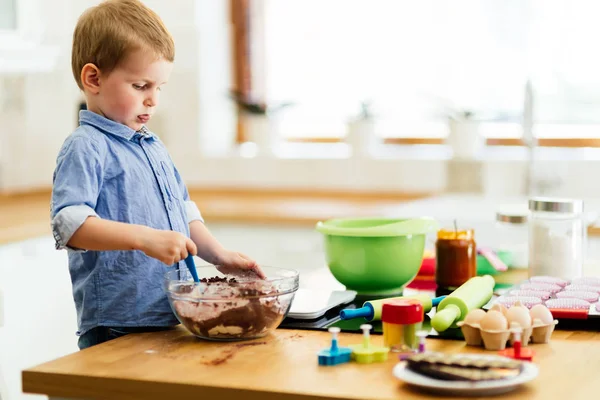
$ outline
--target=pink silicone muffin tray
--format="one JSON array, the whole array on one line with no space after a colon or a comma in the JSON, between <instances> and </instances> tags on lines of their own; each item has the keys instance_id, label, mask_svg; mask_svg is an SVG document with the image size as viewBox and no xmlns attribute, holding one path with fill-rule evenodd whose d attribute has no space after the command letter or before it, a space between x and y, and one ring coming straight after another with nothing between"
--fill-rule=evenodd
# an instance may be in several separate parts
<instances>
[{"instance_id":1,"label":"pink silicone muffin tray","mask_svg":"<svg viewBox=\"0 0 600 400\"><path fill-rule=\"evenodd\" d=\"M518 300L529 308L536 304L543 304L547 306L555 319L581 319L600 318L600 278L594 277L583 277L568 281L559 278L542 276L535 276L514 286L489 303L487 309L497 302L509 308Z\"/></svg>"}]
</instances>

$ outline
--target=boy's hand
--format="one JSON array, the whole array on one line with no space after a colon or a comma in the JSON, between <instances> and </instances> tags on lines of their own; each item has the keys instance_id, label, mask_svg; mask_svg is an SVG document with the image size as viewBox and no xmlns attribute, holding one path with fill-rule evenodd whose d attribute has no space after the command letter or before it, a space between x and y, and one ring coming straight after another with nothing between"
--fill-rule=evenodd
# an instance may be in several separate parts
<instances>
[{"instance_id":1,"label":"boy's hand","mask_svg":"<svg viewBox=\"0 0 600 400\"><path fill-rule=\"evenodd\" d=\"M169 266L185 259L190 254L197 255L197 247L191 239L179 232L163 230L151 229L144 235L142 235L141 246L140 250L149 256L159 260Z\"/></svg>"},{"instance_id":2,"label":"boy's hand","mask_svg":"<svg viewBox=\"0 0 600 400\"><path fill-rule=\"evenodd\" d=\"M264 273L256 262L245 255L241 253L225 250L223 250L217 257L215 264L219 271L225 274L235 275L245 277L252 276L256 276L261 279L265 279L266 277Z\"/></svg>"}]
</instances>

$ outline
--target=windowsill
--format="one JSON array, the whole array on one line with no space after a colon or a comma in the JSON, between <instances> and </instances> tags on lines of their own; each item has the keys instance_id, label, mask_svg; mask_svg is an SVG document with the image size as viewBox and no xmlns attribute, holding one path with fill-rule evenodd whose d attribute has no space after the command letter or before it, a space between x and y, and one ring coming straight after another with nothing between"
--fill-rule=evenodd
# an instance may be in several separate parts
<instances>
[{"instance_id":1,"label":"windowsill","mask_svg":"<svg viewBox=\"0 0 600 400\"><path fill-rule=\"evenodd\" d=\"M346 159L350 158L352 154L351 149L346 143L299 143L285 142L276 146L275 150L269 152L268 156L273 158L282 159ZM242 143L235 152L242 158L253 158L265 156L265 152L252 143Z\"/></svg>"},{"instance_id":2,"label":"windowsill","mask_svg":"<svg viewBox=\"0 0 600 400\"><path fill-rule=\"evenodd\" d=\"M354 158L351 146L345 143L309 143L285 142L278 145L275 150L266 155L259 150L251 143L244 143L233 153L233 157L238 157L252 159L258 157L262 158L266 157L285 160L302 159L339 160ZM376 161L381 160L421 160L444 161L453 160L451 147L439 143L431 145L425 144L406 145L386 144L381 144L374 147L368 155L357 155L357 158ZM542 147L535 147L534 152L534 158L538 160L553 161L595 161L600 160L600 148ZM473 159L461 160L474 162L489 161L526 161L530 159L529 149L522 146L484 146L480 152Z\"/></svg>"}]
</instances>

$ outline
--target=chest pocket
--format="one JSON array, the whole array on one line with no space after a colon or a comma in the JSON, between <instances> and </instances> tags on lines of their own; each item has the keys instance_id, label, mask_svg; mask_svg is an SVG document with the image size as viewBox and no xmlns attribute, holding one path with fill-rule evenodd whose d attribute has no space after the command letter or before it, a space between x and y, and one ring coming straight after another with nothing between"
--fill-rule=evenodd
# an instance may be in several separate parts
<instances>
[{"instance_id":1,"label":"chest pocket","mask_svg":"<svg viewBox=\"0 0 600 400\"><path fill-rule=\"evenodd\" d=\"M162 171L164 175L167 190L169 195L174 199L178 200L181 198L179 190L179 186L177 183L173 169L165 162L161 161L160 163Z\"/></svg>"}]
</instances>

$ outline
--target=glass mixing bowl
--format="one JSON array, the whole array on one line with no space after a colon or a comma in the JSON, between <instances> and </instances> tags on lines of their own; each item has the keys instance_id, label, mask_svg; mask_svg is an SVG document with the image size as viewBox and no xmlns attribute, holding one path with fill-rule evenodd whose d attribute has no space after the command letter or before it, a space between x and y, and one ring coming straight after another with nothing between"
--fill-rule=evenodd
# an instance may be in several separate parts
<instances>
[{"instance_id":1,"label":"glass mixing bowl","mask_svg":"<svg viewBox=\"0 0 600 400\"><path fill-rule=\"evenodd\" d=\"M165 274L164 286L172 309L178 319L192 334L203 339L229 341L250 339L262 337L278 327L287 314L299 285L299 274L295 270L271 267L261 267L266 276L265 280L224 275L217 270L213 265L197 267L200 283L195 283L187 269L176 269Z\"/></svg>"}]
</instances>

